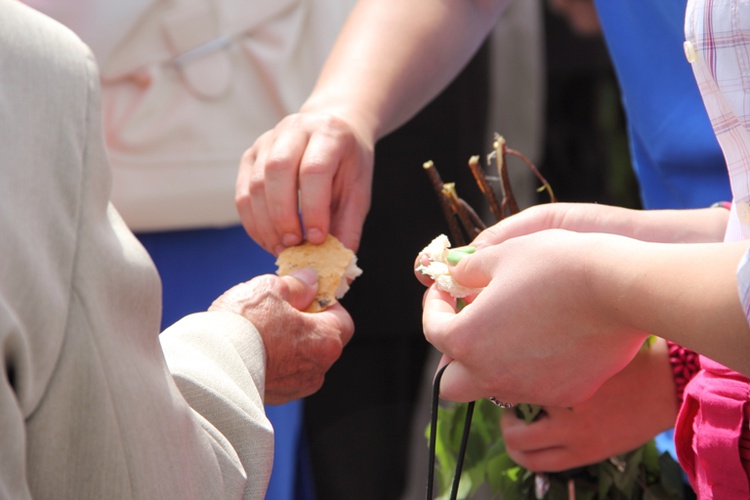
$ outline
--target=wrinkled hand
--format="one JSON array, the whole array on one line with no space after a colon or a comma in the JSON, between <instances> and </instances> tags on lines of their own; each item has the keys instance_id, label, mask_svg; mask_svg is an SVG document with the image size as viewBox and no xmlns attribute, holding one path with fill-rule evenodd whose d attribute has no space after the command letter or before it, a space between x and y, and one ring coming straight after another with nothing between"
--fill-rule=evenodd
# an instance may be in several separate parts
<instances>
[{"instance_id":1,"label":"wrinkled hand","mask_svg":"<svg viewBox=\"0 0 750 500\"><path fill-rule=\"evenodd\" d=\"M466 401L492 396L502 401L558 406L571 406L586 400L610 377L622 369L635 355L647 336L619 323L618 317L609 305L599 304L597 291L590 288L589 274L595 262L599 273L611 269L612 262L627 258L632 250L630 240L621 236L593 233L579 233L553 229L514 238L464 257L452 270L453 277L462 285L484 289L459 313L455 313L455 299L431 286L425 295L423 317L424 336L445 356L442 364L451 361L441 381L441 396L449 400Z\"/></svg>"},{"instance_id":2,"label":"wrinkled hand","mask_svg":"<svg viewBox=\"0 0 750 500\"><path fill-rule=\"evenodd\" d=\"M317 276L313 270L304 269L292 275L283 277L267 275L257 277L248 282L236 286L226 292L213 303L209 309L233 312L247 318L258 330L265 344L267 362L266 369L265 403L272 405L281 404L307 396L317 391L323 384L325 373L340 356L343 348L352 337L354 327L352 319L341 305L337 304L324 311L315 314L300 312L311 303L317 290Z\"/></svg>"},{"instance_id":3,"label":"wrinkled hand","mask_svg":"<svg viewBox=\"0 0 750 500\"><path fill-rule=\"evenodd\" d=\"M642 349L627 367L607 381L591 398L572 408L558 407L545 407L546 414L534 423L528 424L516 417L514 411L503 412L501 425L507 452L516 463L530 470L538 472L556 472L595 463L605 459L637 448L674 425L677 409L675 390L669 363L666 342L658 340L651 347Z\"/></svg>"},{"instance_id":4,"label":"wrinkled hand","mask_svg":"<svg viewBox=\"0 0 750 500\"><path fill-rule=\"evenodd\" d=\"M265 249L277 255L283 248L300 244L304 235L299 215L304 223L307 240L321 244L329 232L338 237L346 247L356 252L361 236L363 223L370 206L374 139L358 132L350 122L330 114L307 112L287 116L274 129L261 136L243 156L237 180L235 201L244 227L250 236Z\"/></svg>"}]
</instances>

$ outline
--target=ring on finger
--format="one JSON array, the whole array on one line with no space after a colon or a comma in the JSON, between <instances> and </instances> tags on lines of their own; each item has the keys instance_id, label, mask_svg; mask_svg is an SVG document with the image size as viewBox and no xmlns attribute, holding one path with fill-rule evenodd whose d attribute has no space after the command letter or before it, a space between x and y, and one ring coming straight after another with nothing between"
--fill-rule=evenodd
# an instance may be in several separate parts
<instances>
[{"instance_id":1,"label":"ring on finger","mask_svg":"<svg viewBox=\"0 0 750 500\"><path fill-rule=\"evenodd\" d=\"M512 408L514 405L514 403L506 403L499 400L493 396L488 397L488 399L495 405L501 408L506 409Z\"/></svg>"}]
</instances>

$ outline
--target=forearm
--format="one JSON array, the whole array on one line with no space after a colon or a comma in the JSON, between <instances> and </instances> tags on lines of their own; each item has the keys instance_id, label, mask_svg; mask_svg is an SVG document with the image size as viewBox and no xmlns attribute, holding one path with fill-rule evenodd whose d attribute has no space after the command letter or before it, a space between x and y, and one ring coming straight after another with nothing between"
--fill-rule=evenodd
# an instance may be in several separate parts
<instances>
[{"instance_id":1,"label":"forearm","mask_svg":"<svg viewBox=\"0 0 750 500\"><path fill-rule=\"evenodd\" d=\"M568 204L562 215L557 217L560 228L584 232L601 232L621 235L649 242L674 243L703 243L723 241L729 214L729 210L714 208L671 210L635 210L612 206L596 205L594 210L588 204Z\"/></svg>"},{"instance_id":2,"label":"forearm","mask_svg":"<svg viewBox=\"0 0 750 500\"><path fill-rule=\"evenodd\" d=\"M617 243L617 248L600 249L592 259L596 264L589 268L593 295L606 302L603 306L624 325L662 337L702 354L742 373L750 374L750 329L740 301L737 283L737 267L750 242L672 245L647 243L624 239Z\"/></svg>"},{"instance_id":3,"label":"forearm","mask_svg":"<svg viewBox=\"0 0 750 500\"><path fill-rule=\"evenodd\" d=\"M670 243L706 243L723 241L729 214L728 210L717 208L707 208L703 209L681 210L649 210L641 212L642 216L634 226L633 237L647 241Z\"/></svg>"},{"instance_id":4,"label":"forearm","mask_svg":"<svg viewBox=\"0 0 750 500\"><path fill-rule=\"evenodd\" d=\"M702 243L722 241L728 220L729 210L714 208L687 210L636 210L604 205L579 203L555 203L534 206L493 226L480 234L473 243L478 247L490 246L501 242L510 238L552 228L556 228L585 233L604 233L621 235L643 241L669 243Z\"/></svg>"},{"instance_id":5,"label":"forearm","mask_svg":"<svg viewBox=\"0 0 750 500\"><path fill-rule=\"evenodd\" d=\"M493 27L498 16L509 0L476 1L422 0L385 2L377 0L362 0L357 5L343 29L312 94L303 107L307 111L327 111L359 124L376 139L398 127L425 105L445 87L467 62Z\"/></svg>"}]
</instances>

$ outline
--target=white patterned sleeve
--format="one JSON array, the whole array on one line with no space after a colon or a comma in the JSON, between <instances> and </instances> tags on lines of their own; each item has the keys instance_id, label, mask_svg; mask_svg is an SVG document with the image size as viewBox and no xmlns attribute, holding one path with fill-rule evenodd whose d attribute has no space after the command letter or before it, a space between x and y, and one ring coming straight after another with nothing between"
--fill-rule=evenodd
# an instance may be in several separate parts
<instances>
[{"instance_id":1,"label":"white patterned sleeve","mask_svg":"<svg viewBox=\"0 0 750 500\"><path fill-rule=\"evenodd\" d=\"M750 248L743 256L738 266L737 275L738 289L743 309L748 320L750 323Z\"/></svg>"}]
</instances>

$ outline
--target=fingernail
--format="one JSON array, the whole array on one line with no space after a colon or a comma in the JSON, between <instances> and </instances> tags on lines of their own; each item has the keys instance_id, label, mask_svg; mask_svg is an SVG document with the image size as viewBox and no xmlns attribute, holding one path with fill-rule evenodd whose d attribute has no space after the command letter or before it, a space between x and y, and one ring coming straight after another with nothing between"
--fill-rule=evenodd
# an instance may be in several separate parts
<instances>
[{"instance_id":1,"label":"fingernail","mask_svg":"<svg viewBox=\"0 0 750 500\"><path fill-rule=\"evenodd\" d=\"M301 268L290 273L290 277L291 276L309 286L315 286L318 282L318 277L317 273L314 269L310 268Z\"/></svg>"},{"instance_id":2,"label":"fingernail","mask_svg":"<svg viewBox=\"0 0 750 500\"><path fill-rule=\"evenodd\" d=\"M462 259L467 255L472 254L476 251L476 248L472 246L465 246L467 247L462 247L452 250L447 254L446 259L450 265L456 265Z\"/></svg>"},{"instance_id":3,"label":"fingernail","mask_svg":"<svg viewBox=\"0 0 750 500\"><path fill-rule=\"evenodd\" d=\"M323 234L321 230L316 228L308 228L307 233L307 239L312 242L315 243L321 243L323 240Z\"/></svg>"},{"instance_id":4,"label":"fingernail","mask_svg":"<svg viewBox=\"0 0 750 500\"><path fill-rule=\"evenodd\" d=\"M282 236L282 243L285 247L289 247L298 245L300 243L300 239L296 234L292 233L287 233Z\"/></svg>"}]
</instances>

